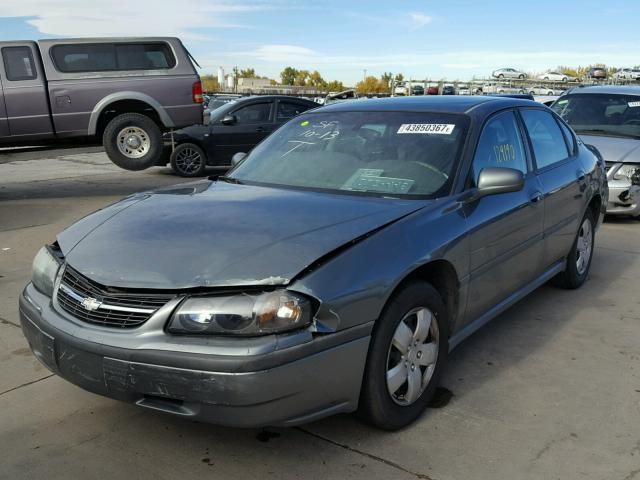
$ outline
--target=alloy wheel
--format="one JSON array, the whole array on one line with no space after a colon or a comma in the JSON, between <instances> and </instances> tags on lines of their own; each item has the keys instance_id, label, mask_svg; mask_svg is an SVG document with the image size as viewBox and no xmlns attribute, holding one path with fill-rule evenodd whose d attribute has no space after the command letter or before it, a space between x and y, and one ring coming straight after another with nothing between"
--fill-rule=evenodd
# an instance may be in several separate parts
<instances>
[{"instance_id":1,"label":"alloy wheel","mask_svg":"<svg viewBox=\"0 0 640 480\"><path fill-rule=\"evenodd\" d=\"M579 275L583 275L588 267L592 251L593 245L592 225L589 219L585 218L580 228L577 240L576 255L576 270Z\"/></svg>"},{"instance_id":2,"label":"alloy wheel","mask_svg":"<svg viewBox=\"0 0 640 480\"><path fill-rule=\"evenodd\" d=\"M177 153L175 160L175 164L180 173L187 175L192 174L199 170L201 168L203 160L201 154L196 150L192 148L185 148Z\"/></svg>"},{"instance_id":3,"label":"alloy wheel","mask_svg":"<svg viewBox=\"0 0 640 480\"><path fill-rule=\"evenodd\" d=\"M435 369L439 348L439 332L437 319L429 309L420 306L408 312L399 323L394 333L387 357L387 370L386 375L387 389L394 402L402 406L410 405L417 401L429 384Z\"/></svg>"}]
</instances>

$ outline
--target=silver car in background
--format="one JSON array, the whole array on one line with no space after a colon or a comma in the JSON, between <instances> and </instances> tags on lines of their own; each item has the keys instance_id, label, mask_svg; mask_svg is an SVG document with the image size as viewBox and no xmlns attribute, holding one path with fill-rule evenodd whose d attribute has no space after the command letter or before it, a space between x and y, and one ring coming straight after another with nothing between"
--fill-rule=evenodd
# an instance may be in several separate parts
<instances>
[{"instance_id":1,"label":"silver car in background","mask_svg":"<svg viewBox=\"0 0 640 480\"><path fill-rule=\"evenodd\" d=\"M609 189L609 197L607 207L607 214L618 215L630 215L640 219L640 87L628 86L593 86L573 90L570 94L561 97L551 106L563 119L569 123L584 142L597 148L605 160Z\"/></svg>"},{"instance_id":2,"label":"silver car in background","mask_svg":"<svg viewBox=\"0 0 640 480\"><path fill-rule=\"evenodd\" d=\"M549 71L544 73L537 76L538 80L567 82L572 81L579 81L579 79L575 77L556 71Z\"/></svg>"},{"instance_id":3,"label":"silver car in background","mask_svg":"<svg viewBox=\"0 0 640 480\"><path fill-rule=\"evenodd\" d=\"M508 78L515 79L519 79L523 80L527 78L527 74L525 72L512 68L502 68L496 70L492 72L492 76L499 79Z\"/></svg>"}]
</instances>

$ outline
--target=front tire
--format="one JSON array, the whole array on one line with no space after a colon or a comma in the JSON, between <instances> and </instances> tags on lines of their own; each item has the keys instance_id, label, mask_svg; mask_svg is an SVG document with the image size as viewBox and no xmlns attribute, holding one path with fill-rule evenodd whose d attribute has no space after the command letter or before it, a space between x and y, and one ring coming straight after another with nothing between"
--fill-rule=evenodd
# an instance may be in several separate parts
<instances>
[{"instance_id":1,"label":"front tire","mask_svg":"<svg viewBox=\"0 0 640 480\"><path fill-rule=\"evenodd\" d=\"M568 289L578 289L585 281L589 272L592 259L595 237L595 222L591 211L588 209L583 218L571 250L567 258L566 270L554 278L554 283L558 286Z\"/></svg>"},{"instance_id":2,"label":"front tire","mask_svg":"<svg viewBox=\"0 0 640 480\"><path fill-rule=\"evenodd\" d=\"M108 123L103 133L103 144L106 152L111 161L121 168L133 171L143 170L152 166L156 165L162 154L163 144L161 130L155 122L145 115L136 113L127 113L116 116Z\"/></svg>"},{"instance_id":3,"label":"front tire","mask_svg":"<svg viewBox=\"0 0 640 480\"><path fill-rule=\"evenodd\" d=\"M443 300L433 286L423 281L414 281L404 287L391 298L375 325L371 340L359 403L359 416L368 423L385 430L397 430L410 424L422 414L431 399L436 388L447 357L448 349L448 318Z\"/></svg>"},{"instance_id":4,"label":"front tire","mask_svg":"<svg viewBox=\"0 0 640 480\"><path fill-rule=\"evenodd\" d=\"M171 154L170 161L171 168L180 176L189 178L203 176L206 168L207 160L205 152L197 145L193 143L184 143L177 146Z\"/></svg>"}]
</instances>

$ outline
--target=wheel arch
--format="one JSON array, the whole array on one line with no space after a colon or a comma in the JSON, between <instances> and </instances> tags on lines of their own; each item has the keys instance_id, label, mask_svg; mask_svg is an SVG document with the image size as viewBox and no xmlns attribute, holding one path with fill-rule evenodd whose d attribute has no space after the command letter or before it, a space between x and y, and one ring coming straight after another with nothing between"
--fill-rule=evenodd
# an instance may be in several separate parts
<instances>
[{"instance_id":1,"label":"wheel arch","mask_svg":"<svg viewBox=\"0 0 640 480\"><path fill-rule=\"evenodd\" d=\"M419 280L425 281L434 287L442 297L449 316L449 330L448 335L451 336L451 330L455 324L460 311L460 282L458 274L454 266L450 261L443 259L435 259L414 269L405 276L395 287L385 303L385 304L402 288L406 285L414 281Z\"/></svg>"},{"instance_id":2,"label":"wheel arch","mask_svg":"<svg viewBox=\"0 0 640 480\"><path fill-rule=\"evenodd\" d=\"M123 113L141 113L151 118L160 127L170 128L175 126L173 121L165 109L157 100L146 94L139 92L118 92L106 96L96 104L92 112L89 120L88 131L88 136L100 135L110 120L116 116Z\"/></svg>"}]
</instances>

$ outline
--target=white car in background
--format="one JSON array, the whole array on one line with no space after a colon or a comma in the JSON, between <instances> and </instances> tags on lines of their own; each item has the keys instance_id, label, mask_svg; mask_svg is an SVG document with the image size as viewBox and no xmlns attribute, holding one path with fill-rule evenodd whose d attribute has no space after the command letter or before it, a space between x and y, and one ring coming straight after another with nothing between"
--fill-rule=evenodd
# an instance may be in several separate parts
<instances>
[{"instance_id":1,"label":"white car in background","mask_svg":"<svg viewBox=\"0 0 640 480\"><path fill-rule=\"evenodd\" d=\"M614 74L614 78L619 79L623 79L640 80L640 69L624 68L619 70Z\"/></svg>"},{"instance_id":2,"label":"white car in background","mask_svg":"<svg viewBox=\"0 0 640 480\"><path fill-rule=\"evenodd\" d=\"M548 81L555 81L566 82L580 80L575 77L556 71L549 71L544 73L537 76L538 79Z\"/></svg>"},{"instance_id":3,"label":"white car in background","mask_svg":"<svg viewBox=\"0 0 640 480\"><path fill-rule=\"evenodd\" d=\"M563 94L565 90L559 89L550 88L545 86L537 86L528 88L528 92L532 95L545 96L559 96Z\"/></svg>"},{"instance_id":4,"label":"white car in background","mask_svg":"<svg viewBox=\"0 0 640 480\"><path fill-rule=\"evenodd\" d=\"M527 78L527 74L525 72L512 68L502 68L496 70L492 72L492 76L499 79L504 79L508 78L513 79L519 79L523 80Z\"/></svg>"}]
</instances>

